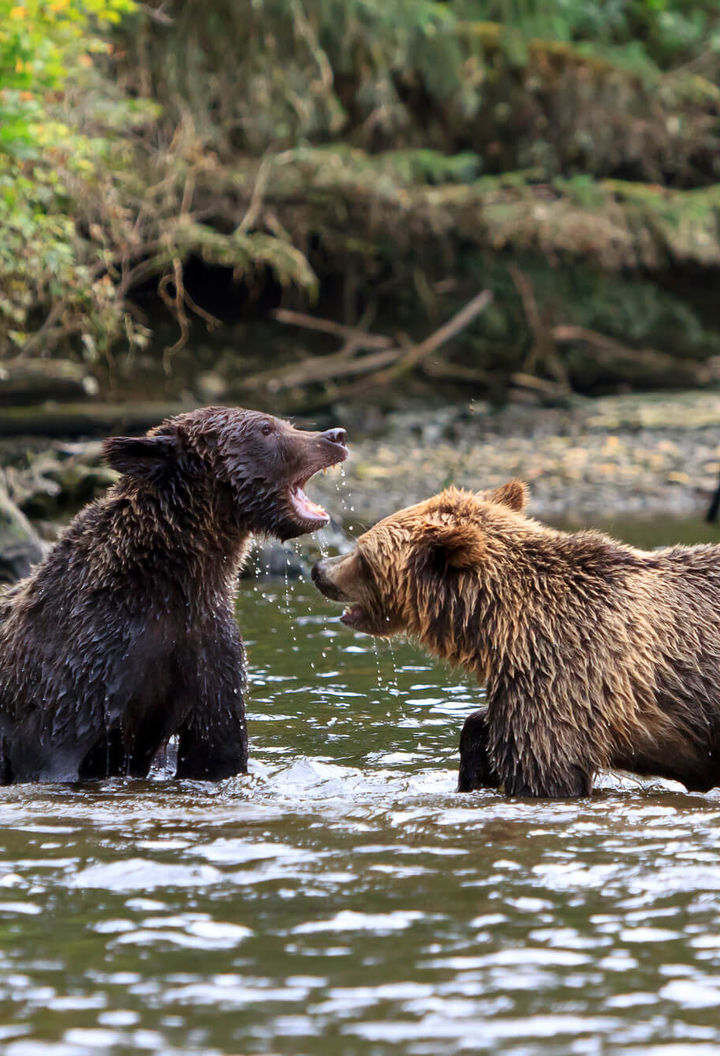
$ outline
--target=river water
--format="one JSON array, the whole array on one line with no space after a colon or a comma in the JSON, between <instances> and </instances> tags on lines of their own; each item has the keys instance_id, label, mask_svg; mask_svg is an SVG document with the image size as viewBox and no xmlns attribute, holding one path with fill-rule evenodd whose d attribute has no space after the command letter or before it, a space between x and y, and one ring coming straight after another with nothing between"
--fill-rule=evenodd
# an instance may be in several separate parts
<instances>
[{"instance_id":1,"label":"river water","mask_svg":"<svg viewBox=\"0 0 720 1056\"><path fill-rule=\"evenodd\" d=\"M566 1053L707 1056L720 1053L720 792L693 796L667 783L604 775L592 799L568 803L512 801L492 792L455 794L458 734L464 717L482 698L476 685L407 644L374 644L339 625L335 610L307 585L242 583L237 614L249 647L252 774L216 785L168 780L161 772L149 781L115 780L82 786L11 787L0 792L0 1051L7 1056L89 1056L100 1053L287 1054L294 1056L432 1056L458 1052L552 1056Z\"/></svg>"}]
</instances>

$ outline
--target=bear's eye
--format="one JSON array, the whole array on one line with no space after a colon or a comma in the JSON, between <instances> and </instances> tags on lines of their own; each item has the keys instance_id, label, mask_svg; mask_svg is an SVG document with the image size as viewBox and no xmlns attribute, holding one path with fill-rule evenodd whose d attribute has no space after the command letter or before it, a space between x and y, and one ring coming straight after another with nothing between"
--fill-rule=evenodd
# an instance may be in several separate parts
<instances>
[{"instance_id":1,"label":"bear's eye","mask_svg":"<svg viewBox=\"0 0 720 1056\"><path fill-rule=\"evenodd\" d=\"M274 431L272 425L268 422L264 422L261 428L262 435L268 436Z\"/></svg>"}]
</instances>

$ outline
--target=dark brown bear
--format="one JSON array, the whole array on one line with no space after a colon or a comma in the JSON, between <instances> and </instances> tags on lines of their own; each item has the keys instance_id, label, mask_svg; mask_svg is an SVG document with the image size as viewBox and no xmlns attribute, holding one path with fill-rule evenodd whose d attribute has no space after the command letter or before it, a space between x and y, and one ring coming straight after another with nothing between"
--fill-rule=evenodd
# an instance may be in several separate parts
<instances>
[{"instance_id":1,"label":"dark brown bear","mask_svg":"<svg viewBox=\"0 0 720 1056\"><path fill-rule=\"evenodd\" d=\"M35 572L0 597L0 782L63 781L122 774L145 776L155 753L173 735L178 733L177 777L217 779L246 770L247 742L243 699L244 652L233 614L234 584L252 533L267 533L287 540L325 525L328 515L305 496L303 485L316 471L344 460L347 454L344 429L305 433L267 414L242 409L208 408L171 418L141 438L114 437L104 442L107 461L123 475L107 496L83 509Z\"/></svg>"},{"instance_id":2,"label":"dark brown bear","mask_svg":"<svg viewBox=\"0 0 720 1056\"><path fill-rule=\"evenodd\" d=\"M614 768L679 780L690 790L705 791L720 783L720 546L675 547L645 553L596 532L564 533L525 517L526 487L515 480L495 491L475 494L453 489L387 518L363 535L352 555L320 561L312 571L317 586L327 596L350 606L341 618L349 627L374 635L410 634L436 655L463 666L487 686L487 707L468 717L461 736L460 792L488 786L517 796L568 797L588 795L599 768Z\"/></svg>"}]
</instances>

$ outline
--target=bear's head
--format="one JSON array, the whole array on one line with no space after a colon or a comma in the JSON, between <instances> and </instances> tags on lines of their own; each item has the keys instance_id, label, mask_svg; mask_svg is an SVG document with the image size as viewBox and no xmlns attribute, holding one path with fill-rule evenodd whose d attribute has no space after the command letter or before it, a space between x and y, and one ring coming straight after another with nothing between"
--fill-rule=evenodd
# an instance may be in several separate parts
<instances>
[{"instance_id":1,"label":"bear's head","mask_svg":"<svg viewBox=\"0 0 720 1056\"><path fill-rule=\"evenodd\" d=\"M307 497L303 487L315 473L344 460L348 454L345 429L337 428L321 432L302 431L271 415L241 408L207 407L170 418L141 437L112 437L104 442L104 454L109 464L124 475L121 486L154 494L176 505L193 506L212 519L214 528L271 534L284 540L317 530L329 521L327 512Z\"/></svg>"},{"instance_id":2,"label":"bear's head","mask_svg":"<svg viewBox=\"0 0 720 1056\"><path fill-rule=\"evenodd\" d=\"M457 641L458 624L467 621L490 581L507 574L514 536L520 537L529 522L523 515L528 495L526 485L516 479L494 490L475 493L452 488L417 505L402 510L381 521L359 538L355 549L349 554L321 560L311 570L316 587L327 597L347 606L340 619L350 628L380 637L404 632L421 639L437 652L448 652L439 642Z\"/></svg>"}]
</instances>

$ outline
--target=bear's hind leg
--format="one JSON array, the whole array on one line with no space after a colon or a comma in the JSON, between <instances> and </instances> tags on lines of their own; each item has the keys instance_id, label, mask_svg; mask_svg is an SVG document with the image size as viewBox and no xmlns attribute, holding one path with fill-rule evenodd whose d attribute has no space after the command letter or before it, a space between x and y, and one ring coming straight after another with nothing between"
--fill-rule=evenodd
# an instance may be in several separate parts
<instances>
[{"instance_id":1,"label":"bear's hind leg","mask_svg":"<svg viewBox=\"0 0 720 1056\"><path fill-rule=\"evenodd\" d=\"M460 737L460 761L457 792L468 792L483 788L498 788L499 780L491 765L488 749L488 732L487 709L480 709L466 718Z\"/></svg>"}]
</instances>

